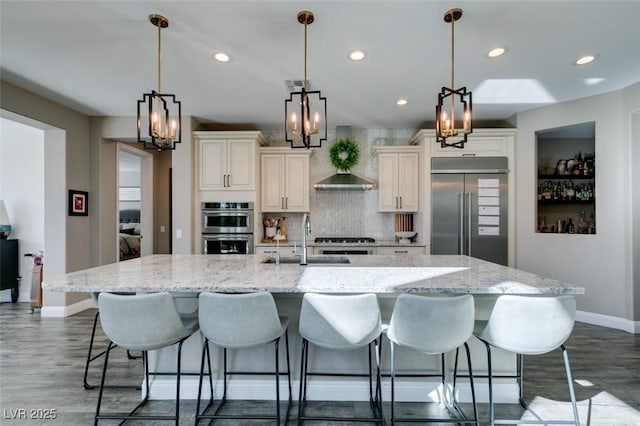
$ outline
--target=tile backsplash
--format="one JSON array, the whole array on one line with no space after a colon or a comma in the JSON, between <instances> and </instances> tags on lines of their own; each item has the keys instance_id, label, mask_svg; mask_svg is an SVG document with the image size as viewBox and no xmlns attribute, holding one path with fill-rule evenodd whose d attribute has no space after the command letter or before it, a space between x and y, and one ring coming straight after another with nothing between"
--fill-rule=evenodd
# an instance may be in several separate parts
<instances>
[{"instance_id":1,"label":"tile backsplash","mask_svg":"<svg viewBox=\"0 0 640 426\"><path fill-rule=\"evenodd\" d=\"M394 213L378 213L378 190L314 190L313 184L337 172L329 161L329 149L336 140L347 137L357 143L360 149L360 161L351 171L355 174L377 182L378 178L378 163L374 148L378 146L407 146L418 129L358 129L340 125L336 130L329 130L327 141L323 142L322 147L314 149L310 162L310 216L312 232L311 238L333 236L370 237L380 240L394 240ZM286 217L288 237L289 241L300 241L302 213L286 213L280 215ZM284 131L278 130L262 130L269 146L286 146ZM414 213L414 231L422 230L422 213ZM423 237L419 231L416 240L422 242ZM261 240L263 230L258 230L257 238ZM264 214L265 217L277 217L277 214Z\"/></svg>"}]
</instances>

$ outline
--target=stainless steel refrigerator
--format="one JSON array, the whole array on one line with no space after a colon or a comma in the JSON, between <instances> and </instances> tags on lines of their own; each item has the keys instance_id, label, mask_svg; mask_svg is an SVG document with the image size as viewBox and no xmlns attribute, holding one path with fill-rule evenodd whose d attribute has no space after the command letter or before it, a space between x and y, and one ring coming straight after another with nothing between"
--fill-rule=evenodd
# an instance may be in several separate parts
<instances>
[{"instance_id":1,"label":"stainless steel refrigerator","mask_svg":"<svg viewBox=\"0 0 640 426\"><path fill-rule=\"evenodd\" d=\"M463 254L504 265L508 264L508 215L507 184L508 162L506 157L448 157L444 158L432 158L431 235L431 254Z\"/></svg>"}]
</instances>

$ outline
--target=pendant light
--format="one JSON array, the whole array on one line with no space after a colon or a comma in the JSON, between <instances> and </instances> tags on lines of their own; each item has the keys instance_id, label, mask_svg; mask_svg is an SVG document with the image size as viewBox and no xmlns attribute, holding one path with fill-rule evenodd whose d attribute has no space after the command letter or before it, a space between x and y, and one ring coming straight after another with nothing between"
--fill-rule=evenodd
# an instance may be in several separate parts
<instances>
[{"instance_id":1,"label":"pendant light","mask_svg":"<svg viewBox=\"0 0 640 426\"><path fill-rule=\"evenodd\" d=\"M181 142L181 102L176 100L175 95L162 93L161 88L161 29L169 27L169 21L164 16L153 14L149 16L150 22L158 28L158 78L157 91L153 90L149 93L143 93L143 99L137 101L137 120L138 142L144 144L144 148L159 151L175 149L175 144ZM146 131L141 128L146 126Z\"/></svg>"},{"instance_id":2,"label":"pendant light","mask_svg":"<svg viewBox=\"0 0 640 426\"><path fill-rule=\"evenodd\" d=\"M456 8L447 11L444 16L444 21L451 24L451 87L442 87L441 91L438 95L438 103L436 107L436 139L441 145L441 147L448 147L464 148L468 134L472 133L472 96L471 92L467 92L466 86L455 90L454 79L454 24L462 15L462 9Z\"/></svg>"},{"instance_id":3,"label":"pendant light","mask_svg":"<svg viewBox=\"0 0 640 426\"><path fill-rule=\"evenodd\" d=\"M309 91L307 76L307 26L314 22L314 14L309 11L300 11L297 16L298 22L304 25L304 78L301 91L291 92L289 99L285 99L285 127L286 141L290 143L292 148L304 148L321 147L321 142L327 140L327 117L326 98L322 97L320 90Z\"/></svg>"}]
</instances>

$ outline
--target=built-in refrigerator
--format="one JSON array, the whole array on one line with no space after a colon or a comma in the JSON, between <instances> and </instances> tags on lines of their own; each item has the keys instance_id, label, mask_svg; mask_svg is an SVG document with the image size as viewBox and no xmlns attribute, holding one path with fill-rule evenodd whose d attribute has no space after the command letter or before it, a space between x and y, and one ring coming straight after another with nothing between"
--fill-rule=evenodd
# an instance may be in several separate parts
<instances>
[{"instance_id":1,"label":"built-in refrigerator","mask_svg":"<svg viewBox=\"0 0 640 426\"><path fill-rule=\"evenodd\" d=\"M432 159L431 178L431 254L463 254L504 265L508 265L508 215L507 184L508 162L506 157L445 157Z\"/></svg>"}]
</instances>

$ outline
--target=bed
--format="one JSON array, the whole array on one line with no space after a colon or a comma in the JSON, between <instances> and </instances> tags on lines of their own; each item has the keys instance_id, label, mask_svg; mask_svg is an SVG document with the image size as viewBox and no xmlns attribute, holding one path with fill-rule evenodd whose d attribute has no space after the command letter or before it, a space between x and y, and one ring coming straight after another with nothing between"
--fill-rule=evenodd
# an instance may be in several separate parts
<instances>
[{"instance_id":1,"label":"bed","mask_svg":"<svg viewBox=\"0 0 640 426\"><path fill-rule=\"evenodd\" d=\"M136 209L119 210L119 257L120 261L140 257L140 211Z\"/></svg>"}]
</instances>

